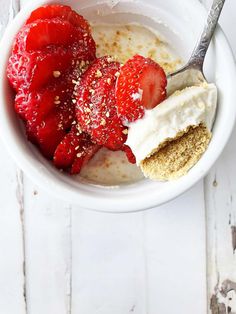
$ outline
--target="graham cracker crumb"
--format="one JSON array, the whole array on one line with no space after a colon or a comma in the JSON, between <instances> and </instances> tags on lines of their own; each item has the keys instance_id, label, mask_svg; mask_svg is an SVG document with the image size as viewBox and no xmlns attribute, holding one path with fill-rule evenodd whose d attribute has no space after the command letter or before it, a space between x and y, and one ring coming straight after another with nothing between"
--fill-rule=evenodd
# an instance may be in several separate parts
<instances>
[{"instance_id":1,"label":"graham cracker crumb","mask_svg":"<svg viewBox=\"0 0 236 314\"><path fill-rule=\"evenodd\" d=\"M61 73L60 71L53 71L53 76L56 78L60 77Z\"/></svg>"},{"instance_id":2,"label":"graham cracker crumb","mask_svg":"<svg viewBox=\"0 0 236 314\"><path fill-rule=\"evenodd\" d=\"M211 139L211 132L202 124L198 126L192 126L186 130L184 134L180 134L174 139L170 139L164 143L160 149L152 154L152 155L141 162L140 166L145 176L151 179L156 180L171 180L176 179L186 174L197 162L201 157L206 150L208 146Z\"/></svg>"}]
</instances>

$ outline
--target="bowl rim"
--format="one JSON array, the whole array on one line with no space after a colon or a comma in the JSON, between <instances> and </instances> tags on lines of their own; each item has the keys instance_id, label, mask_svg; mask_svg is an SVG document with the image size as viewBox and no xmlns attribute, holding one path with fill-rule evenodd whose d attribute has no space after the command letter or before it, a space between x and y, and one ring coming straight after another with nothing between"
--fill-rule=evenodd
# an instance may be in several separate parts
<instances>
[{"instance_id":1,"label":"bowl rim","mask_svg":"<svg viewBox=\"0 0 236 314\"><path fill-rule=\"evenodd\" d=\"M55 183L55 179L50 173L48 169L37 168L34 164L34 157L24 155L24 147L20 147L16 143L13 133L7 122L6 112L4 110L4 106L0 106L0 135L8 151L17 164L31 180L48 192L48 191L56 197L76 205L81 208L98 211L117 213L136 212L159 206L174 199L182 194L189 189L205 176L221 154L233 130L236 118L236 106L232 111L231 118L227 125L222 142L215 150L216 154L212 157L204 160L204 165L199 161L199 170L190 176L184 176L188 179L183 178L178 187L160 196L157 201L154 195L149 195L149 198L138 197L134 199L129 198L121 199L109 193L109 198L105 195L100 197L91 195L71 188L65 182ZM218 24L215 36L224 48L225 57L227 62L232 65L228 73L232 82L236 82L236 70L234 57L226 36ZM35 3L26 6L7 27L0 43L1 47L5 47L10 33L14 32L16 25L20 25L21 18L31 11ZM3 56L0 60L0 74L5 72L7 54L4 48L0 48ZM0 100L4 101L3 85L5 80L4 75L0 75ZM236 98L236 89L231 89L234 98ZM38 4L44 2L38 0ZM205 12L205 8L202 5L202 8ZM197 2L193 0L193 4Z\"/></svg>"}]
</instances>

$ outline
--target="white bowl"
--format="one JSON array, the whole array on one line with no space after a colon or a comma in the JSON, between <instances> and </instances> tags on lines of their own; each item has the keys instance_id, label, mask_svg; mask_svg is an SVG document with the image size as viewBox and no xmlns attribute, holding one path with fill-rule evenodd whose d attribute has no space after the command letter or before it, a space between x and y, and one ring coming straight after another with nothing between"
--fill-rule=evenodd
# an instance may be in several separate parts
<instances>
[{"instance_id":1,"label":"white bowl","mask_svg":"<svg viewBox=\"0 0 236 314\"><path fill-rule=\"evenodd\" d=\"M187 175L175 181L161 183L144 180L131 184L126 184L111 188L97 186L78 181L61 173L42 157L36 148L27 141L18 118L14 112L13 103L13 96L6 77L6 66L14 37L17 32L32 10L42 4L50 3L52 1L33 1L33 3L21 11L7 29L0 45L0 99L1 103L0 110L0 133L11 154L17 163L33 181L58 197L84 208L102 211L121 212L126 212L142 210L160 205L176 197L191 187L206 174L224 149L233 128L236 114L236 107L234 103L236 98L236 90L235 86L236 78L235 64L231 50L222 30L218 27L205 64L205 68L208 79L217 84L219 93L219 101L216 119L213 130L213 137L208 149L199 162L191 169ZM141 0L131 1L103 0L99 2L95 0L69 0L67 1L57 1L71 6L90 20L105 20L109 22L137 22L158 29L176 48L182 56L187 60L206 19L206 12L198 0Z\"/></svg>"}]
</instances>

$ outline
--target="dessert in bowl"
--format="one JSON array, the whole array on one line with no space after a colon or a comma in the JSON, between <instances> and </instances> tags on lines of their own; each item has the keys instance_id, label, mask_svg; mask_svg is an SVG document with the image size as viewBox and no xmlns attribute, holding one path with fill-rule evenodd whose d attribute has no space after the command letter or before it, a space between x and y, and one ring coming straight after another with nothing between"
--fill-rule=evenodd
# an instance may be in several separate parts
<instances>
[{"instance_id":1,"label":"dessert in bowl","mask_svg":"<svg viewBox=\"0 0 236 314\"><path fill-rule=\"evenodd\" d=\"M219 104L216 122L214 126L212 139L208 148L200 160L186 175L175 181L164 182L145 180L139 168L128 163L123 152L115 152L102 148L81 171L79 175L72 177L53 168L53 165L41 156L37 149L27 142L23 129L14 112L12 94L5 77L3 94L4 106L1 111L2 128L10 149L21 166L34 180L68 201L76 203L82 207L99 210L126 211L139 210L156 206L171 199L187 189L203 176L221 152L231 131L235 115L235 108L222 108L222 103ZM176 19L184 10L186 19L191 15L191 11L195 9L202 13L202 23L204 19L204 10L199 4L184 2L177 10L173 0L164 3L140 2L139 7L131 1L114 3L109 1L98 4L93 1L80 2L79 7L72 0L69 4L92 24L93 36L97 44L97 56L99 57L105 54L116 55L120 61L125 63L137 53L150 57L159 63L167 73L176 69L186 60L194 44L197 34L194 24L190 24L188 32L192 30L193 36L189 36L184 26L187 20L180 23ZM5 72L14 37L33 9L32 5L22 12L5 34L11 42L5 49L4 62L1 67L1 74ZM220 48L211 49L207 65L210 70L215 63L215 51ZM224 82L219 80L215 83L219 87L219 98L222 102L222 90ZM233 60L228 46L225 42L223 55L229 54L228 60ZM233 78L236 72L232 63L228 74ZM233 96L234 92L232 86L225 86L228 90L228 96ZM220 73L227 65L215 67L216 72ZM223 136L221 132L224 124L227 119L227 127ZM46 3L41 1L34 4L34 8ZM214 73L210 72L211 81L215 81ZM59 70L55 67L55 76L60 76ZM222 34L218 32L221 42L225 40ZM136 101L139 96L136 92L133 100ZM85 107L85 114L92 108ZM114 74L121 72L114 68ZM96 76L100 77L100 72L95 72ZM127 129L124 124L124 136ZM80 151L75 155L80 158ZM222 147L216 145L220 141ZM62 101L57 98L55 102ZM105 144L100 142L96 145ZM88 79L85 85L88 86Z\"/></svg>"}]
</instances>

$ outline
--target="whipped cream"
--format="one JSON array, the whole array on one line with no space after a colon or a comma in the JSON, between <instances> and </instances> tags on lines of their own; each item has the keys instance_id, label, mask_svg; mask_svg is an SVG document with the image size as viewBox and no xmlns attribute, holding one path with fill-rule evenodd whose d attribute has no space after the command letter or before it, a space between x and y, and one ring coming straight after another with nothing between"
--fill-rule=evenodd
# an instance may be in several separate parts
<instances>
[{"instance_id":1,"label":"whipped cream","mask_svg":"<svg viewBox=\"0 0 236 314\"><path fill-rule=\"evenodd\" d=\"M207 84L205 82L198 86L192 86L176 92L169 97L153 109L151 110L146 110L143 118L129 124L129 128L128 137L126 143L132 150L136 157L137 165L140 165L141 161L152 155L152 153L158 149L162 143L169 139L174 139L179 133L184 131L191 126L196 126L202 123L210 130L211 130L215 115L217 100L217 87L213 84Z\"/></svg>"}]
</instances>

